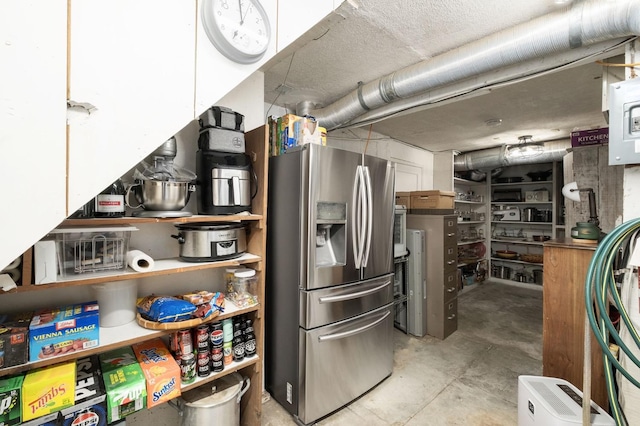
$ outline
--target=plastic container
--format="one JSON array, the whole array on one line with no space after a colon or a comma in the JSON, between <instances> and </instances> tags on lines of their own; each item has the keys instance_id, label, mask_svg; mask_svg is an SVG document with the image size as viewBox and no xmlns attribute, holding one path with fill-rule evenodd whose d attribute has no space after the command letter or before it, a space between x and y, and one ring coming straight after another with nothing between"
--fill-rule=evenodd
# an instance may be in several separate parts
<instances>
[{"instance_id":1,"label":"plastic container","mask_svg":"<svg viewBox=\"0 0 640 426\"><path fill-rule=\"evenodd\" d=\"M57 257L59 274L63 277L86 273L113 270L122 270L126 268L126 254L128 249L131 232L139 229L132 226L106 226L104 227L88 227L58 228L50 233L56 236Z\"/></svg>"},{"instance_id":2,"label":"plastic container","mask_svg":"<svg viewBox=\"0 0 640 426\"><path fill-rule=\"evenodd\" d=\"M134 320L136 316L137 280L127 280L125 281L112 282L101 284L97 284L93 286L100 310L99 327L116 327L130 322Z\"/></svg>"},{"instance_id":3,"label":"plastic container","mask_svg":"<svg viewBox=\"0 0 640 426\"><path fill-rule=\"evenodd\" d=\"M246 268L237 270L234 272L234 276L228 288L226 298L232 301L238 307L243 308L255 305L258 303L257 290L256 271L252 269Z\"/></svg>"}]
</instances>

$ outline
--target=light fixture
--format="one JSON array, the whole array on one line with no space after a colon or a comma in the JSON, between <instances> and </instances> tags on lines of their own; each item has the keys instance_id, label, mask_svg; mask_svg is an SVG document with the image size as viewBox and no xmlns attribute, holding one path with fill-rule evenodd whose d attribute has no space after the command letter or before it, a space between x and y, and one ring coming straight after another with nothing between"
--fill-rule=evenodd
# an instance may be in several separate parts
<instances>
[{"instance_id":1,"label":"light fixture","mask_svg":"<svg viewBox=\"0 0 640 426\"><path fill-rule=\"evenodd\" d=\"M491 118L493 119L489 119L484 122L487 127L496 127L501 125L502 123L502 119L498 118Z\"/></svg>"},{"instance_id":2,"label":"light fixture","mask_svg":"<svg viewBox=\"0 0 640 426\"><path fill-rule=\"evenodd\" d=\"M543 153L544 147L542 143L532 141L532 135L525 135L518 137L519 144L507 145L505 154L507 158L528 158L535 157Z\"/></svg>"},{"instance_id":3,"label":"light fixture","mask_svg":"<svg viewBox=\"0 0 640 426\"><path fill-rule=\"evenodd\" d=\"M588 192L589 214L590 217L588 222L577 222L575 227L571 228L571 237L579 240L596 241L600 239L602 232L599 226L599 221L597 213L596 203L594 190L591 188L578 188L577 182L571 182L562 187L562 193L565 198L577 202L581 202L580 192Z\"/></svg>"}]
</instances>

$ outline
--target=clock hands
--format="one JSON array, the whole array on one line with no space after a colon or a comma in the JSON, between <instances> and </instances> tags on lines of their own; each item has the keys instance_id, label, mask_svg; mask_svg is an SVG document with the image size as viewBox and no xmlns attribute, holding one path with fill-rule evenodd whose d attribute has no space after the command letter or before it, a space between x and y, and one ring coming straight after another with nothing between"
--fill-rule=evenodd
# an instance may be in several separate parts
<instances>
[{"instance_id":1,"label":"clock hands","mask_svg":"<svg viewBox=\"0 0 640 426\"><path fill-rule=\"evenodd\" d=\"M241 20L240 21L240 25L243 25L244 19L244 17L242 13L242 0L238 0L239 7L239 11ZM235 33L234 36L235 38Z\"/></svg>"}]
</instances>

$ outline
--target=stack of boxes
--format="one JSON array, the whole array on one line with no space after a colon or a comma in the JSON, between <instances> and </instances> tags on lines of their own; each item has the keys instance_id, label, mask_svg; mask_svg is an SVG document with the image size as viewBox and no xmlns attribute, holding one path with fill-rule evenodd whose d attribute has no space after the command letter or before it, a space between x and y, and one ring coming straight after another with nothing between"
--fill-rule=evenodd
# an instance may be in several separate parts
<instances>
[{"instance_id":1,"label":"stack of boxes","mask_svg":"<svg viewBox=\"0 0 640 426\"><path fill-rule=\"evenodd\" d=\"M395 205L404 205L410 214L446 214L453 213L454 205L455 192L451 191L429 190L424 191L396 192L395 201Z\"/></svg>"},{"instance_id":2,"label":"stack of boxes","mask_svg":"<svg viewBox=\"0 0 640 426\"><path fill-rule=\"evenodd\" d=\"M320 127L318 122L313 117L300 117L290 113L278 118L269 118L270 139L269 152L270 156L275 156L283 154L294 147L312 143L317 144L326 145L326 129Z\"/></svg>"}]
</instances>

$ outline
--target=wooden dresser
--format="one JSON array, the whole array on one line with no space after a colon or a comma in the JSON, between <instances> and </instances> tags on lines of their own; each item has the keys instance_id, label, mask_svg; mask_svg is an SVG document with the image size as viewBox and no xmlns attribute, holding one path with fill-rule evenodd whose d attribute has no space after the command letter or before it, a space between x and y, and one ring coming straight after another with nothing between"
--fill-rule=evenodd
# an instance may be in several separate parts
<instances>
[{"instance_id":1,"label":"wooden dresser","mask_svg":"<svg viewBox=\"0 0 640 426\"><path fill-rule=\"evenodd\" d=\"M567 380L582 390L583 380L584 334L585 312L584 291L586 273L596 248L596 244L576 243L570 238L547 241L544 245L543 329L543 375ZM592 371L591 399L605 410L609 409L601 350L592 333L591 351Z\"/></svg>"}]
</instances>

